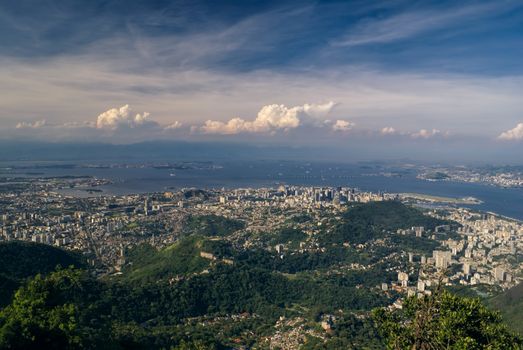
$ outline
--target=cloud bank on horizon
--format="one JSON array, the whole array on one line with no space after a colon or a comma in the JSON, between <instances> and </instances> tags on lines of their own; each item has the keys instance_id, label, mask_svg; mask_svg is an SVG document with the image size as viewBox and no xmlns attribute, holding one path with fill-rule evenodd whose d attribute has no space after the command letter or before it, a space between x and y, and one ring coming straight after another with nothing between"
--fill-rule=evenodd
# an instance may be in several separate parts
<instances>
[{"instance_id":1,"label":"cloud bank on horizon","mask_svg":"<svg viewBox=\"0 0 523 350\"><path fill-rule=\"evenodd\" d=\"M460 139L472 149L487 142L490 148L523 141L523 62L523 3L516 1L439 1L389 2L274 1L238 3L197 0L193 2L140 0L131 2L96 0L84 2L50 0L43 2L21 1L0 3L0 138L59 140L84 138L90 140L128 142L151 139L211 140L215 139L248 140L254 139L287 142L330 143L350 148L351 139L366 142L440 142Z\"/></svg>"}]
</instances>

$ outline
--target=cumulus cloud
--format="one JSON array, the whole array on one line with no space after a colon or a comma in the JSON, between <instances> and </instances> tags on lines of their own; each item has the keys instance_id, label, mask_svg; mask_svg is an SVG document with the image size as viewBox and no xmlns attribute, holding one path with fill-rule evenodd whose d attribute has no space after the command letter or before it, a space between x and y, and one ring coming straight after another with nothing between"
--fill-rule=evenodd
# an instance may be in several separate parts
<instances>
[{"instance_id":1,"label":"cumulus cloud","mask_svg":"<svg viewBox=\"0 0 523 350\"><path fill-rule=\"evenodd\" d=\"M381 129L380 133L383 135L393 135L397 133L396 129L392 127L385 127Z\"/></svg>"},{"instance_id":2,"label":"cumulus cloud","mask_svg":"<svg viewBox=\"0 0 523 350\"><path fill-rule=\"evenodd\" d=\"M47 125L47 121L44 119L45 120L40 120L33 122L20 122L16 125L16 129L22 129L29 128L34 129L41 128Z\"/></svg>"},{"instance_id":3,"label":"cumulus cloud","mask_svg":"<svg viewBox=\"0 0 523 350\"><path fill-rule=\"evenodd\" d=\"M129 128L152 127L158 126L158 122L149 119L149 113L145 112L142 114L136 114L133 116L132 110L128 104L127 104L119 108L112 108L102 113L97 117L96 128L101 129L115 130L122 128Z\"/></svg>"},{"instance_id":4,"label":"cumulus cloud","mask_svg":"<svg viewBox=\"0 0 523 350\"><path fill-rule=\"evenodd\" d=\"M337 131L345 132L350 130L354 127L354 123L344 120L336 120L336 121L332 126L332 130Z\"/></svg>"},{"instance_id":5,"label":"cumulus cloud","mask_svg":"<svg viewBox=\"0 0 523 350\"><path fill-rule=\"evenodd\" d=\"M301 106L289 107L282 105L274 104L263 106L253 121L245 120L241 118L233 118L226 122L207 120L200 130L205 133L210 134L226 134L251 133L262 133L273 132L279 130L290 130L306 124L313 125L317 125L322 123L322 119L326 117L335 106L335 102L330 102L323 104L306 104Z\"/></svg>"},{"instance_id":6,"label":"cumulus cloud","mask_svg":"<svg viewBox=\"0 0 523 350\"><path fill-rule=\"evenodd\" d=\"M95 120L79 121L70 121L59 123L49 122L45 120L41 120L30 122L24 121L17 123L15 127L18 133L26 136L59 139L70 139L77 140L81 139L96 140L107 140L109 137L111 141L122 142L132 142L140 140L163 138L173 136L175 130L182 129L182 123L178 121L173 121L167 124L161 124L154 120L150 119L149 113L134 113L129 105L127 104L118 108L112 108L100 114Z\"/></svg>"},{"instance_id":7,"label":"cumulus cloud","mask_svg":"<svg viewBox=\"0 0 523 350\"><path fill-rule=\"evenodd\" d=\"M498 139L503 140L509 141L514 140L523 140L523 123L519 123L514 128L501 133L498 137Z\"/></svg>"}]
</instances>

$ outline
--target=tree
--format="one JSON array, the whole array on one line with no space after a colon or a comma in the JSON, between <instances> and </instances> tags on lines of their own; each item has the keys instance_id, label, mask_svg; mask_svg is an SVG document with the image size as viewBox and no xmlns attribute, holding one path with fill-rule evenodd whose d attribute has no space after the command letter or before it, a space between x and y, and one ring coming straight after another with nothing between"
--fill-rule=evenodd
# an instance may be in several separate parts
<instances>
[{"instance_id":1,"label":"tree","mask_svg":"<svg viewBox=\"0 0 523 350\"><path fill-rule=\"evenodd\" d=\"M77 348L81 340L78 334L78 311L75 305L71 303L56 303L57 295L66 288L75 287L79 282L80 272L73 270L64 270L53 274L46 278L38 275L25 286L17 291L11 304L0 312L0 348L42 348L46 346L65 348Z\"/></svg>"},{"instance_id":2,"label":"tree","mask_svg":"<svg viewBox=\"0 0 523 350\"><path fill-rule=\"evenodd\" d=\"M407 299L402 310L390 311L383 309L374 310L373 316L380 333L385 340L387 348L396 350L403 349L421 350L438 349L492 349L519 349L523 347L523 342L522 338L512 333L502 321L500 314L486 308L479 299L462 298L445 291L436 290L433 296L411 297Z\"/></svg>"}]
</instances>

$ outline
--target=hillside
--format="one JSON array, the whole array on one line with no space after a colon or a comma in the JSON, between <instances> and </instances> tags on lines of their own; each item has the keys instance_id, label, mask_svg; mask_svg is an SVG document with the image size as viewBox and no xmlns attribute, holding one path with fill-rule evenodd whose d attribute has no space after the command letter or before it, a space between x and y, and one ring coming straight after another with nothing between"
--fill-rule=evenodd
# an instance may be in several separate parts
<instances>
[{"instance_id":1,"label":"hillside","mask_svg":"<svg viewBox=\"0 0 523 350\"><path fill-rule=\"evenodd\" d=\"M371 239L384 237L385 231L394 232L399 229L406 229L416 226L423 226L427 229L433 230L436 226L449 223L444 221L424 215L420 210L407 206L400 202L396 201L380 201L353 205L342 215L342 219L332 234L326 236L321 239L326 243L341 243L345 242L358 243L363 243Z\"/></svg>"},{"instance_id":2,"label":"hillside","mask_svg":"<svg viewBox=\"0 0 523 350\"><path fill-rule=\"evenodd\" d=\"M0 243L0 305L4 305L9 302L10 297L23 280L37 274L47 274L52 271L58 266L66 267L73 266L81 268L86 266L80 256L80 255L47 245L35 243L29 243L15 241Z\"/></svg>"},{"instance_id":3,"label":"hillside","mask_svg":"<svg viewBox=\"0 0 523 350\"><path fill-rule=\"evenodd\" d=\"M488 301L488 304L494 309L499 310L510 327L521 334L523 334L523 283L516 286L493 298Z\"/></svg>"},{"instance_id":4,"label":"hillside","mask_svg":"<svg viewBox=\"0 0 523 350\"><path fill-rule=\"evenodd\" d=\"M161 279L171 278L176 276L201 272L209 266L210 260L200 257L202 239L196 236L192 236L183 239L176 243L159 251L147 244L138 246L132 249L127 252L128 267L124 271L124 279L131 281L153 281Z\"/></svg>"}]
</instances>

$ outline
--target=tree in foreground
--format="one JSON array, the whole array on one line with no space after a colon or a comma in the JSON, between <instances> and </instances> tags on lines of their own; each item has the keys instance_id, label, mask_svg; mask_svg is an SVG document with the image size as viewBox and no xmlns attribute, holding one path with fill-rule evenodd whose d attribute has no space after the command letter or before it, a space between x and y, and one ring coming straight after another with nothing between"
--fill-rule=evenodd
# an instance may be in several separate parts
<instances>
[{"instance_id":1,"label":"tree in foreground","mask_svg":"<svg viewBox=\"0 0 523 350\"><path fill-rule=\"evenodd\" d=\"M486 308L478 299L462 298L445 291L437 290L432 296L414 297L407 298L402 310L390 311L383 309L374 310L373 316L380 333L386 342L387 348L396 350L403 349L417 350L462 349L523 349L523 339L512 332L502 322L500 314Z\"/></svg>"},{"instance_id":2,"label":"tree in foreground","mask_svg":"<svg viewBox=\"0 0 523 350\"><path fill-rule=\"evenodd\" d=\"M0 349L78 349L90 346L96 348L95 335L100 332L81 325L81 308L85 308L80 302L88 303L87 291L90 287L88 278L85 272L71 268L57 271L46 277L38 275L17 291L11 304L0 311Z\"/></svg>"}]
</instances>

